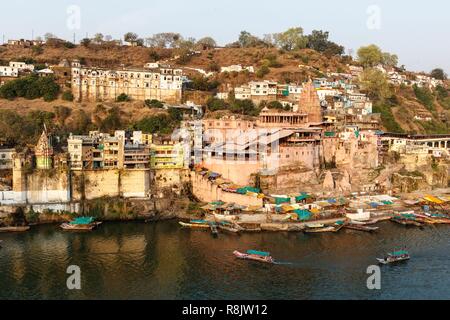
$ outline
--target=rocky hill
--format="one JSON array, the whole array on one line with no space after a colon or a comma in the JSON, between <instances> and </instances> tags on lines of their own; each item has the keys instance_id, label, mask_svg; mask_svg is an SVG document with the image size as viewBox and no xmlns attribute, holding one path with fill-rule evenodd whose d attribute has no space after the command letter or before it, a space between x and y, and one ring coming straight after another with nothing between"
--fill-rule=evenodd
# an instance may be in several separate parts
<instances>
[{"instance_id":1,"label":"rocky hill","mask_svg":"<svg viewBox=\"0 0 450 320\"><path fill-rule=\"evenodd\" d=\"M304 49L292 51L285 51L274 48L220 48L188 52L178 49L168 49L122 46L104 45L77 46L73 48L61 47L49 47L44 45L40 49L0 46L0 65L13 60L26 60L39 64L57 64L63 59L79 59L88 66L115 67L142 67L144 63L155 61L164 61L174 66L185 68L185 72L191 77L202 77L201 73L192 69L200 69L206 72L216 72L211 79L218 82L219 86L216 90L225 89L227 85L233 87L255 79L268 79L288 83L301 83L311 77L323 77L327 72L348 73L348 64L358 64L348 56L328 56L311 49ZM450 101L447 82L445 90L429 92L417 92L411 87L393 87L394 95L387 101L379 102L375 101L375 111L381 113L385 130L418 133L444 133L449 132L448 119L450 120ZM22 111L36 108L40 110L51 110L56 103L48 104L40 100L31 102L0 100L0 109L13 109ZM224 66L229 66L235 64L254 67L255 73L244 72L238 73L216 73ZM135 114L136 105L121 105L122 110ZM77 104L64 102L64 104L75 109L83 107ZM87 104L90 113L95 112L95 104ZM200 93L204 97L216 93L212 91Z\"/></svg>"}]
</instances>

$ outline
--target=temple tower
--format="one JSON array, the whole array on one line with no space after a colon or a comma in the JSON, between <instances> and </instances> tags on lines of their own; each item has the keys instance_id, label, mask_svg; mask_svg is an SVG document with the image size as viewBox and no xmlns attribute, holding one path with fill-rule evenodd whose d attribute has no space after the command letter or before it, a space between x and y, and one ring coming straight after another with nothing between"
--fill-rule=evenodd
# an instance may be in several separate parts
<instances>
[{"instance_id":1,"label":"temple tower","mask_svg":"<svg viewBox=\"0 0 450 320\"><path fill-rule=\"evenodd\" d=\"M36 168L39 170L44 170L51 169L52 167L52 158L54 153L50 143L46 128L45 128L40 138L36 147L35 148L36 164Z\"/></svg>"},{"instance_id":2,"label":"temple tower","mask_svg":"<svg viewBox=\"0 0 450 320\"><path fill-rule=\"evenodd\" d=\"M319 97L315 88L311 80L310 80L305 84L303 85L303 89L300 96L299 105L299 113L303 113L308 114L308 121L312 123L319 123L323 122L322 110Z\"/></svg>"}]
</instances>

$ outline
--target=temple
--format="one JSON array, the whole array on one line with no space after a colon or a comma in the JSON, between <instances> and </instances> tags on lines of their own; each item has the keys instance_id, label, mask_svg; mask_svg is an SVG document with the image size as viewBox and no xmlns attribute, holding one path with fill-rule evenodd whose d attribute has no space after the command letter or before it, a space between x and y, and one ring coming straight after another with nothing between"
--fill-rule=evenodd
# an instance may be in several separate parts
<instances>
[{"instance_id":1,"label":"temple","mask_svg":"<svg viewBox=\"0 0 450 320\"><path fill-rule=\"evenodd\" d=\"M39 170L44 170L51 169L52 167L52 157L54 153L53 149L51 146L49 138L47 132L46 128L45 128L41 136L35 149L36 163L36 168Z\"/></svg>"},{"instance_id":2,"label":"temple","mask_svg":"<svg viewBox=\"0 0 450 320\"><path fill-rule=\"evenodd\" d=\"M299 113L308 114L308 122L313 123L322 123L323 119L322 110L319 97L315 88L311 80L304 85L300 96L299 105Z\"/></svg>"}]
</instances>

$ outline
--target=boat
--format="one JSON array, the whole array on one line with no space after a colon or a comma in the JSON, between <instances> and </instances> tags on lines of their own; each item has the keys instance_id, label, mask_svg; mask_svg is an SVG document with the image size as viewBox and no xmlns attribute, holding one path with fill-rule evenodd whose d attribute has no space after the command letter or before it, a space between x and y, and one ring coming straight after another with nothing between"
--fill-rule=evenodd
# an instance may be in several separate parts
<instances>
[{"instance_id":1,"label":"boat","mask_svg":"<svg viewBox=\"0 0 450 320\"><path fill-rule=\"evenodd\" d=\"M423 227L423 223L421 223L415 220L396 216L396 217L391 218L391 222L392 220L393 222L407 226L412 226Z\"/></svg>"},{"instance_id":2,"label":"boat","mask_svg":"<svg viewBox=\"0 0 450 320\"><path fill-rule=\"evenodd\" d=\"M90 231L94 229L101 224L103 223L101 222L96 222L94 217L80 217L75 219L69 223L64 223L60 226L63 230L70 231Z\"/></svg>"},{"instance_id":3,"label":"boat","mask_svg":"<svg viewBox=\"0 0 450 320\"><path fill-rule=\"evenodd\" d=\"M208 224L196 224L181 222L178 223L184 228L201 229L210 229L210 225Z\"/></svg>"},{"instance_id":4,"label":"boat","mask_svg":"<svg viewBox=\"0 0 450 320\"><path fill-rule=\"evenodd\" d=\"M262 230L261 225L259 224L237 224L243 233L244 232L261 232Z\"/></svg>"},{"instance_id":5,"label":"boat","mask_svg":"<svg viewBox=\"0 0 450 320\"><path fill-rule=\"evenodd\" d=\"M268 252L263 252L252 250L248 250L247 253L242 253L238 251L234 251L233 255L234 254L236 258L246 260L251 260L265 263L274 264L275 262L274 260Z\"/></svg>"},{"instance_id":6,"label":"boat","mask_svg":"<svg viewBox=\"0 0 450 320\"><path fill-rule=\"evenodd\" d=\"M218 228L223 231L229 232L232 233L239 233L241 230L238 228L232 225L226 224L219 224Z\"/></svg>"},{"instance_id":7,"label":"boat","mask_svg":"<svg viewBox=\"0 0 450 320\"><path fill-rule=\"evenodd\" d=\"M374 232L378 230L380 228L378 227L370 227L370 226L355 224L351 223L344 226L347 229L359 231L370 232Z\"/></svg>"},{"instance_id":8,"label":"boat","mask_svg":"<svg viewBox=\"0 0 450 320\"><path fill-rule=\"evenodd\" d=\"M379 263L384 264L388 264L405 261L410 260L410 256L408 252L406 250L403 250L388 254L388 256L382 259L378 258L377 259Z\"/></svg>"},{"instance_id":9,"label":"boat","mask_svg":"<svg viewBox=\"0 0 450 320\"><path fill-rule=\"evenodd\" d=\"M10 227L1 227L0 229L0 233L15 232L25 232L29 230L30 230L30 226L12 226Z\"/></svg>"},{"instance_id":10,"label":"boat","mask_svg":"<svg viewBox=\"0 0 450 320\"><path fill-rule=\"evenodd\" d=\"M311 229L318 228L324 228L325 226L324 224L320 224L316 223L318 224L306 224L306 227Z\"/></svg>"},{"instance_id":11,"label":"boat","mask_svg":"<svg viewBox=\"0 0 450 320\"><path fill-rule=\"evenodd\" d=\"M339 221L334 224L335 225L330 226L318 227L317 226L311 227L311 225L306 225L307 229L306 227L303 231L306 233L316 233L333 232L337 232L342 229L345 225L345 222L343 221Z\"/></svg>"},{"instance_id":12,"label":"boat","mask_svg":"<svg viewBox=\"0 0 450 320\"><path fill-rule=\"evenodd\" d=\"M215 220L220 221L224 221L233 222L239 220L238 216L234 215L226 215L216 214L215 212L214 216Z\"/></svg>"}]
</instances>

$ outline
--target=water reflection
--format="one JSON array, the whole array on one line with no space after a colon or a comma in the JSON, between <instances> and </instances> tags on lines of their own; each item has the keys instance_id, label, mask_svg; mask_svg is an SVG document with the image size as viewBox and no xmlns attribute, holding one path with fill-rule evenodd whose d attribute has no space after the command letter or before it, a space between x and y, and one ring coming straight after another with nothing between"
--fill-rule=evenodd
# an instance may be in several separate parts
<instances>
[{"instance_id":1,"label":"water reflection","mask_svg":"<svg viewBox=\"0 0 450 320\"><path fill-rule=\"evenodd\" d=\"M222 234L216 240L207 232L180 229L176 222L163 222L153 224L131 223L106 223L93 233L68 233L60 231L57 226L34 227L29 233L0 235L5 245L0 251L0 299L231 299L409 299L413 298L440 299L450 299L450 280L448 276L450 252L450 230L447 226L429 227L422 229L406 228L388 223L382 224L379 234L369 234L348 230L335 234L305 235L301 233L265 233L237 235ZM410 262L397 266L382 267L382 291L369 291L366 286L366 268L376 262L375 258L406 244L413 257ZM273 266L237 260L230 254L235 250L242 250L253 249L270 251L283 264ZM66 287L66 270L69 265L79 265L82 271L82 291L68 291Z\"/></svg>"}]
</instances>

